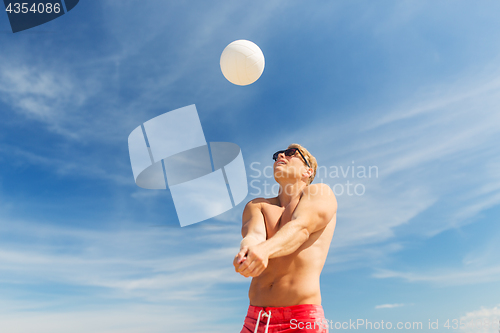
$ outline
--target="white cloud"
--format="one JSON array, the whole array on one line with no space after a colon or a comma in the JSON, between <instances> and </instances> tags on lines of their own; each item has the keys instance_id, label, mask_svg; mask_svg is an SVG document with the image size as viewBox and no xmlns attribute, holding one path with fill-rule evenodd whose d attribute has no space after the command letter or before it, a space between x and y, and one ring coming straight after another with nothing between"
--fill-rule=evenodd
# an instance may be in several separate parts
<instances>
[{"instance_id":1,"label":"white cloud","mask_svg":"<svg viewBox=\"0 0 500 333\"><path fill-rule=\"evenodd\" d=\"M469 312L468 312L463 316L460 317L460 322L463 324L460 329L462 332L469 333L497 333L500 329L500 305L491 308L481 307L481 309Z\"/></svg>"}]
</instances>

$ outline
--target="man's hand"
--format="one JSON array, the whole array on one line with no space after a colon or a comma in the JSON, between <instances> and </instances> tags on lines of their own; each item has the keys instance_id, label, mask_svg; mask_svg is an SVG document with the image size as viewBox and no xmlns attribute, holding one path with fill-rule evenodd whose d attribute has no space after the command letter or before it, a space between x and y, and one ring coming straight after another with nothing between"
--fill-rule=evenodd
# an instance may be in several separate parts
<instances>
[{"instance_id":1,"label":"man's hand","mask_svg":"<svg viewBox=\"0 0 500 333\"><path fill-rule=\"evenodd\" d=\"M254 277L258 276L267 268L269 259L269 254L260 243L259 245L255 245L247 247L243 247L240 251L236 256L233 262L235 267L235 271L246 277Z\"/></svg>"},{"instance_id":2,"label":"man's hand","mask_svg":"<svg viewBox=\"0 0 500 333\"><path fill-rule=\"evenodd\" d=\"M248 247L246 246L242 248L241 248L240 252L236 255L233 261L233 264L235 268L235 271L238 272L238 267L239 269L240 264L246 260L246 256L248 251Z\"/></svg>"}]
</instances>

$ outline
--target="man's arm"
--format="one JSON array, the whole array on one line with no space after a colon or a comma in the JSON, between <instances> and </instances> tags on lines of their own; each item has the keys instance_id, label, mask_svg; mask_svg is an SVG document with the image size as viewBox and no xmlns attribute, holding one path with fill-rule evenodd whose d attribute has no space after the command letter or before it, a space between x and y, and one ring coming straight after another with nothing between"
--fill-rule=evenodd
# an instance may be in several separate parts
<instances>
[{"instance_id":1,"label":"man's arm","mask_svg":"<svg viewBox=\"0 0 500 333\"><path fill-rule=\"evenodd\" d=\"M334 195L331 189L325 184L319 184L306 187L298 205L295 210L290 221L283 226L277 233L267 240L259 244L250 247L248 254L248 260L242 262L237 270L241 274L247 277L251 276L254 277L259 275L264 271L267 266L269 259L288 255L296 251L309 237L309 235L326 227L336 213L337 207L337 203Z\"/></svg>"},{"instance_id":2,"label":"man's arm","mask_svg":"<svg viewBox=\"0 0 500 333\"><path fill-rule=\"evenodd\" d=\"M290 221L283 226L275 235L265 242L261 244L264 251L268 253L269 259L288 255L296 251L309 237L309 235L326 227L336 213L337 207L337 203L333 192L327 184L318 184L305 187L303 195L294 212Z\"/></svg>"},{"instance_id":3,"label":"man's arm","mask_svg":"<svg viewBox=\"0 0 500 333\"><path fill-rule=\"evenodd\" d=\"M267 235L264 218L261 208L262 199L254 199L248 203L245 207L242 218L242 228L241 233L243 238L240 244L240 251L236 256L233 263L237 272L238 272L238 267L246 258L249 247L259 244L265 241Z\"/></svg>"}]
</instances>

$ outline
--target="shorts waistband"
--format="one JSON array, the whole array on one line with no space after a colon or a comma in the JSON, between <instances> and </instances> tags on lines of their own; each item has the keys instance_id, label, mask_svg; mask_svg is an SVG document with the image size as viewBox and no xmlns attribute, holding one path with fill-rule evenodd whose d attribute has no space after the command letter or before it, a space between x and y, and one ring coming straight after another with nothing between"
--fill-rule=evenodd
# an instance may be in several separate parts
<instances>
[{"instance_id":1,"label":"shorts waistband","mask_svg":"<svg viewBox=\"0 0 500 333\"><path fill-rule=\"evenodd\" d=\"M324 311L321 305L311 304L302 304L298 305L284 307L258 307L250 305L247 313L247 317L257 319L260 313L269 313L271 310L271 323L276 323L285 321L288 322L293 319L324 319Z\"/></svg>"}]
</instances>

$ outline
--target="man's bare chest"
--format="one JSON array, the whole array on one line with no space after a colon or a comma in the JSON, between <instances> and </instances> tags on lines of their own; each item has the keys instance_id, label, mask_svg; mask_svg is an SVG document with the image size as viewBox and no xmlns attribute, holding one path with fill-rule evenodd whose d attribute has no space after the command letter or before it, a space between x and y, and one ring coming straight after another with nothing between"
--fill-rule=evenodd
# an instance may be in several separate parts
<instances>
[{"instance_id":1,"label":"man's bare chest","mask_svg":"<svg viewBox=\"0 0 500 333\"><path fill-rule=\"evenodd\" d=\"M298 199L297 202L292 202L285 207L281 207L276 205L272 205L270 204L263 207L263 213L266 226L267 235L267 239L273 236L287 223L291 221L293 214L298 203Z\"/></svg>"}]
</instances>

